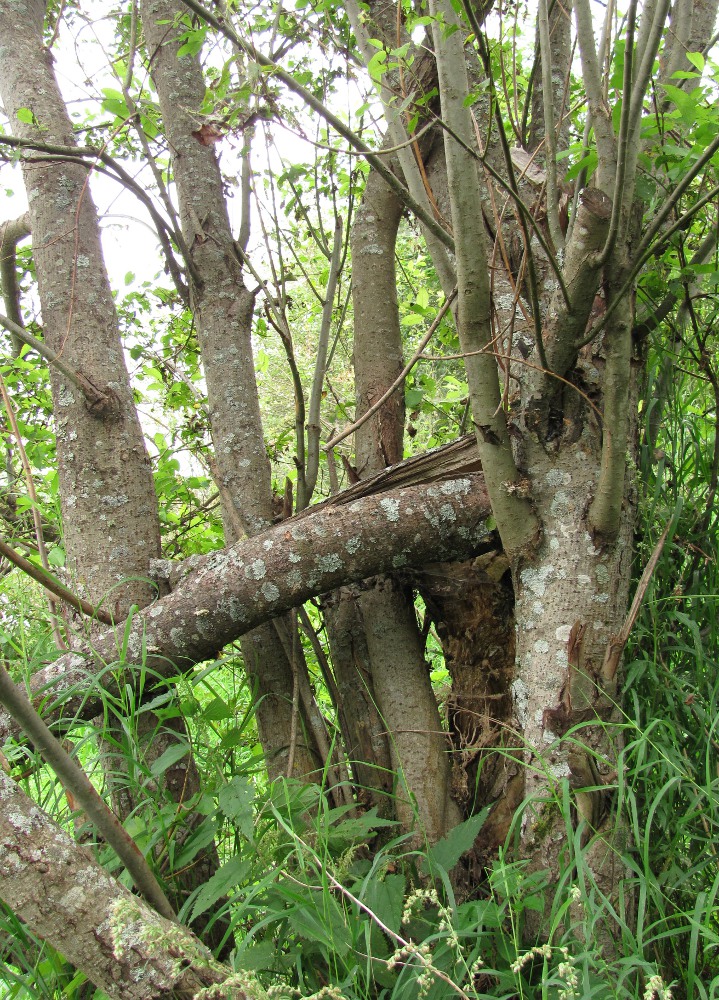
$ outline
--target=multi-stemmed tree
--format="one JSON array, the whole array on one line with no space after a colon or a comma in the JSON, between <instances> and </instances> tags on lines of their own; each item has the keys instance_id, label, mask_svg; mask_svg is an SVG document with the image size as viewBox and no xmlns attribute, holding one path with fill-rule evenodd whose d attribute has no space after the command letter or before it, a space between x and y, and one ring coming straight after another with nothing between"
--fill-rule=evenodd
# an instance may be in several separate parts
<instances>
[{"instance_id":1,"label":"multi-stemmed tree","mask_svg":"<svg viewBox=\"0 0 719 1000\"><path fill-rule=\"evenodd\" d=\"M532 74L520 77L508 10L433 0L428 9L355 2L307 18L267 8L251 37L235 4L207 10L195 1L144 0L119 22L123 122L105 146L84 145L75 134L54 75L43 2L22 3L0 2L0 92L7 123L0 145L22 164L42 319L41 354L49 361L64 542L72 590L109 613L114 624L34 674L28 684L39 705L49 683L65 719L97 716L103 691L117 692L149 672L157 681L190 670L236 639L257 698L256 719L269 775L324 781L336 804L372 804L435 843L466 817L490 807L473 849L481 870L515 825L518 856L556 879L567 841L566 788L587 865L603 898L618 906L626 834L616 810L620 659L627 632L637 492L635 458L647 332L682 299L682 288L670 289L658 310L636 294L645 262L679 233L695 266L716 250L712 161L719 142L688 120L683 102L696 84L716 15L714 3L631 2L621 21L611 6L601 22L587 0L538 5ZM211 471L219 496L227 549L187 566L162 563L157 498L127 368L89 187L95 169L116 176L151 210L180 313L191 315L206 387ZM0 895L21 917L112 996L188 995L223 980L222 967L204 962L190 935L171 927L120 888L5 775L1 775ZM350 173L347 208L324 196L306 201L294 186L295 209L326 261L313 381L305 392L295 347L288 270L266 266L251 249L253 125L264 118L294 119L298 100L368 168ZM404 217L409 216L423 246L425 274L455 325L466 378L470 436L386 472L405 458L405 358L395 260ZM329 474L339 446L355 485L312 510L320 466L324 384L340 283L351 267L355 405L354 443L324 440ZM286 351L295 394L294 485L277 514L253 358L253 332L261 308ZM323 45L367 66L384 113L385 135L369 142L333 110L305 50L317 32ZM340 737L333 738L312 691L294 609L319 595L327 642L309 627L326 669ZM177 739L188 751L166 777L167 791L186 810L201 787L181 717L146 724L155 760ZM452 682L445 728L437 706L414 602L418 592L436 629ZM238 169L241 221L233 231L215 145L234 130L243 137ZM217 859L210 850L190 878L173 883L175 904L210 874ZM15 291L4 276L8 331L28 344ZM666 190L667 126L676 127L673 188ZM122 152L147 160L140 184L122 167ZM3 734L18 735L12 709L0 718ZM55 706L44 713L50 727L60 718ZM53 905L37 905L40 883ZM148 961L147 983L132 971ZM213 42L210 76L202 57Z\"/></svg>"}]
</instances>

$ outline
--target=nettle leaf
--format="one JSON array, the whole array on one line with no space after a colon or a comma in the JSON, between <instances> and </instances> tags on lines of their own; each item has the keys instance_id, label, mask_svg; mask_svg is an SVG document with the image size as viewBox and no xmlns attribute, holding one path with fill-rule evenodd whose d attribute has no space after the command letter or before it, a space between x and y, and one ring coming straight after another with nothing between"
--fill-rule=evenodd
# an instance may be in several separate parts
<instances>
[{"instance_id":1,"label":"nettle leaf","mask_svg":"<svg viewBox=\"0 0 719 1000\"><path fill-rule=\"evenodd\" d=\"M451 830L447 836L438 842L428 851L427 861L423 866L426 872L435 865L448 872L455 866L463 854L470 850L479 831L489 815L488 806L476 815L471 817Z\"/></svg>"},{"instance_id":2,"label":"nettle leaf","mask_svg":"<svg viewBox=\"0 0 719 1000\"><path fill-rule=\"evenodd\" d=\"M250 869L250 861L239 857L234 857L220 867L200 890L195 899L190 918L190 923L215 904L234 887L244 881Z\"/></svg>"},{"instance_id":3,"label":"nettle leaf","mask_svg":"<svg viewBox=\"0 0 719 1000\"><path fill-rule=\"evenodd\" d=\"M319 944L329 955L345 956L351 948L351 939L344 915L332 896L324 896L322 900L323 910L322 914L309 906L297 906L289 917L289 922L297 934L306 940Z\"/></svg>"},{"instance_id":4,"label":"nettle leaf","mask_svg":"<svg viewBox=\"0 0 719 1000\"><path fill-rule=\"evenodd\" d=\"M401 874L396 874L386 874L382 880L374 879L369 882L362 900L377 917L392 931L400 933L406 887L405 877Z\"/></svg>"},{"instance_id":5,"label":"nettle leaf","mask_svg":"<svg viewBox=\"0 0 719 1000\"><path fill-rule=\"evenodd\" d=\"M249 778L241 775L237 775L221 789L218 797L219 807L226 817L235 824L243 835L252 841L254 830L254 815L253 804L255 796L254 788Z\"/></svg>"},{"instance_id":6,"label":"nettle leaf","mask_svg":"<svg viewBox=\"0 0 719 1000\"><path fill-rule=\"evenodd\" d=\"M66 558L64 550L59 547L55 547L48 552L48 561L50 565L61 567L65 565Z\"/></svg>"}]
</instances>

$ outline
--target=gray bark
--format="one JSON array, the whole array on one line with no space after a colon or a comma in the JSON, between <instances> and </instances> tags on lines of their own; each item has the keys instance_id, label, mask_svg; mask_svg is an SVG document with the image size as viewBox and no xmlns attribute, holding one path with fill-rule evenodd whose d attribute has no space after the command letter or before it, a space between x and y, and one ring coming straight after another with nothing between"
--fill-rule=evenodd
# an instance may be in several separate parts
<instances>
[{"instance_id":1,"label":"gray bark","mask_svg":"<svg viewBox=\"0 0 719 1000\"><path fill-rule=\"evenodd\" d=\"M372 676L372 667L363 618L359 605L360 587L343 587L323 599L323 612L326 623L333 669L338 691L337 709L348 761L352 769L359 800L377 807L380 815L392 815L391 793L393 785L392 767L386 725L379 712Z\"/></svg>"},{"instance_id":2,"label":"gray bark","mask_svg":"<svg viewBox=\"0 0 719 1000\"><path fill-rule=\"evenodd\" d=\"M158 557L160 545L156 498L150 467L129 384L111 291L103 262L98 221L83 167L60 161L49 162L29 154L23 158L23 175L27 191L45 339L47 344L96 388L107 392L106 404L90 413L82 394L53 368L51 374L57 441L58 468L68 566L96 601L106 595L107 605L122 619L133 602L146 603L156 594L149 581L119 586L127 577L147 578L150 559ZM0 5L0 95L16 134L68 147L75 146L71 125L53 73L51 54L43 47L44 2L31 0L26 5ZM32 111L33 123L27 124L17 117L21 109Z\"/></svg>"},{"instance_id":3,"label":"gray bark","mask_svg":"<svg viewBox=\"0 0 719 1000\"><path fill-rule=\"evenodd\" d=\"M396 773L395 810L405 829L412 829L418 823L431 843L443 837L460 819L459 810L450 798L451 771L446 741L429 677L410 590L387 578L373 581L358 596L358 611L363 622L377 712L386 729L392 767ZM375 172L370 173L352 233L355 385L359 418L395 383L403 368L402 343L398 312L394 256L401 206L393 192ZM362 479L401 459L404 429L404 385L356 432L356 464Z\"/></svg>"},{"instance_id":4,"label":"gray bark","mask_svg":"<svg viewBox=\"0 0 719 1000\"><path fill-rule=\"evenodd\" d=\"M128 630L126 665L143 663L162 678L214 656L221 647L312 597L377 574L440 559L464 558L485 548L488 535L483 523L490 509L481 474L463 476L342 503L342 493L335 500L204 559L168 596L134 615ZM79 713L89 718L102 709L97 686L102 683L112 690L116 678L102 669L101 662L118 665L118 638L114 631L99 637L93 644L94 654L68 654L34 674L30 682L34 697L51 690L55 699L75 689L63 704L65 717ZM0 741L15 729L6 715L0 712Z\"/></svg>"},{"instance_id":5,"label":"gray bark","mask_svg":"<svg viewBox=\"0 0 719 1000\"><path fill-rule=\"evenodd\" d=\"M431 8L435 15L441 14L444 24L455 24L460 30L446 37L436 22L433 27L443 118L451 131L444 134L448 184L457 257L458 317L460 344L467 355L465 362L471 404L479 451L501 538L507 554L515 558L534 544L539 527L530 505L516 487L521 477L515 464L510 444L505 412L501 404L497 366L492 349L491 304L486 233L482 214L475 209L482 204L481 185L477 162L470 153L475 143L469 111L465 103L468 91L468 82L460 23L450 4L437 0Z\"/></svg>"},{"instance_id":6,"label":"gray bark","mask_svg":"<svg viewBox=\"0 0 719 1000\"><path fill-rule=\"evenodd\" d=\"M181 27L174 27L176 16L183 11L182 5L166 0L142 0L141 13L152 78L156 86L177 187L183 233L197 276L191 287L191 302L197 323L207 387L212 435L220 480L234 506L234 515L223 507L223 517L227 544L238 540L237 519L249 535L265 528L272 520L270 466L263 439L251 339L254 296L244 284L239 250L231 230L219 167L213 145L205 145L197 134L200 123L198 112L206 92L198 57L186 55L179 59Z\"/></svg>"},{"instance_id":7,"label":"gray bark","mask_svg":"<svg viewBox=\"0 0 719 1000\"><path fill-rule=\"evenodd\" d=\"M191 304L196 318L207 387L211 429L218 473L226 542L231 545L244 531L251 536L272 523L272 500L269 459L265 448L251 341L254 294L247 289L242 274L242 253L231 232L219 166L213 146L203 144L197 134L199 126L198 111L206 91L198 56L179 57L181 27L173 27L182 6L169 0L144 0L141 7L145 38L175 172L183 233L197 275L191 286ZM284 772L292 725L293 669L272 624L242 640L241 647L249 679L262 696L257 709L258 727L272 778ZM312 774L320 758L312 741L308 747L302 740L294 756L294 776Z\"/></svg>"},{"instance_id":8,"label":"gray bark","mask_svg":"<svg viewBox=\"0 0 719 1000\"><path fill-rule=\"evenodd\" d=\"M64 533L69 564L94 604L106 599L114 615L124 619L131 605L145 606L158 592L149 578L150 561L160 556L159 516L151 471L129 383L111 290L103 261L97 217L87 184L88 176L84 167L64 162L43 162L41 157L27 157L35 161L24 166L46 343L99 389L109 385L111 404L105 412L89 412L83 395L53 365L51 369ZM22 16L0 9L0 26L6 26L0 58L0 80L5 106L22 137L74 147L72 127L52 71L51 55L43 49L42 25L45 3L30 3ZM178 874L176 888L180 898L207 878L201 863ZM110 771L107 785L124 819L138 804L116 793L127 782ZM199 777L189 750L182 763L189 784L199 787ZM188 738L182 724L179 733L166 731L154 752L158 757L170 739ZM36 119L32 126L13 120L19 108L29 108ZM170 795L177 792L180 809L186 800L182 786L166 787ZM210 849L202 861L209 870L218 858ZM219 945L224 931L218 924L212 944ZM123 740L123 727L116 725L115 739ZM118 580L135 578L117 589ZM122 758L114 758L117 769L124 766Z\"/></svg>"},{"instance_id":9,"label":"gray bark","mask_svg":"<svg viewBox=\"0 0 719 1000\"><path fill-rule=\"evenodd\" d=\"M81 847L22 792L19 785L0 771L0 896L30 928L60 952L113 1000L160 1000L169 996L190 1000L203 988L225 982L223 996L245 1000L245 991L230 981L231 971L220 965L190 932L164 918L110 877L86 849Z\"/></svg>"}]
</instances>

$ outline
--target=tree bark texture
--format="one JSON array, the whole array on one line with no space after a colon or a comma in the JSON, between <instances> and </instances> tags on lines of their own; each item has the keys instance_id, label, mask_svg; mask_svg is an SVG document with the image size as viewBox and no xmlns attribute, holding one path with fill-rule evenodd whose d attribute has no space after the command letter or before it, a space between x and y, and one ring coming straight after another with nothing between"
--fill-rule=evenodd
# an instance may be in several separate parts
<instances>
[{"instance_id":1,"label":"tree bark texture","mask_svg":"<svg viewBox=\"0 0 719 1000\"><path fill-rule=\"evenodd\" d=\"M451 769L446 736L443 732L416 619L412 590L389 577L372 580L358 593L358 613L363 623L372 679L371 693L387 734L392 769L397 775L393 807L406 831L418 826L429 842L435 842L460 820L460 812L450 796ZM392 189L371 170L352 232L354 328L354 360L357 415L361 417L395 382L403 367L403 354L397 302L395 248L402 207ZM402 458L404 429L404 385L356 432L356 460L360 478L366 478Z\"/></svg>"},{"instance_id":2,"label":"tree bark texture","mask_svg":"<svg viewBox=\"0 0 719 1000\"><path fill-rule=\"evenodd\" d=\"M191 1000L201 989L230 980L230 971L219 964L190 932L164 918L110 877L86 849L81 847L26 796L15 782L0 771L0 895L15 913L114 1000L157 1000L171 996ZM242 1000L247 996L242 989L229 983L223 995Z\"/></svg>"},{"instance_id":3,"label":"tree bark texture","mask_svg":"<svg viewBox=\"0 0 719 1000\"><path fill-rule=\"evenodd\" d=\"M207 387L211 430L218 473L226 543L231 545L245 532L251 536L271 525L273 516L269 461L264 441L251 338L255 295L244 285L241 251L232 234L218 161L212 144L203 144L197 118L206 90L198 55L177 56L184 39L175 18L185 9L170 0L144 0L141 11L151 73L155 83L173 163L183 231L194 269L191 279L191 306L196 320ZM258 693L257 721L270 777L286 773L293 711L293 669L273 624L267 624L242 639L242 653L250 681ZM321 759L304 710L300 707L302 737L295 748L293 774L302 778L314 772Z\"/></svg>"},{"instance_id":4,"label":"tree bark texture","mask_svg":"<svg viewBox=\"0 0 719 1000\"><path fill-rule=\"evenodd\" d=\"M162 678L213 657L221 647L314 596L374 575L420 565L426 560L466 558L492 544L484 522L489 513L489 503L481 475L474 473L352 501L328 503L202 560L169 595L133 616L124 633L112 630L99 637L88 652L67 654L33 675L30 686L36 703L59 699L77 684L77 692L64 702L64 714L89 717L101 710L101 701L91 690L101 683L112 689L116 681L104 665L119 665L123 634L127 634L125 664L144 664ZM0 712L0 740L15 730L5 714Z\"/></svg>"},{"instance_id":5,"label":"tree bark texture","mask_svg":"<svg viewBox=\"0 0 719 1000\"><path fill-rule=\"evenodd\" d=\"M133 603L145 604L155 596L155 589L147 578L150 560L159 556L160 542L157 503L149 461L130 388L112 295L103 260L97 216L88 185L88 170L75 164L30 153L23 158L23 175L27 192L45 340L89 385L85 396L51 367L51 374L65 543L72 571L95 602L104 597L108 608L122 620ZM0 6L0 94L15 133L72 149L75 144L72 127L54 76L51 53L43 47L44 2L31 0L26 4ZM17 117L22 108L32 113L31 124ZM138 578L130 585L120 583L130 577Z\"/></svg>"}]
</instances>

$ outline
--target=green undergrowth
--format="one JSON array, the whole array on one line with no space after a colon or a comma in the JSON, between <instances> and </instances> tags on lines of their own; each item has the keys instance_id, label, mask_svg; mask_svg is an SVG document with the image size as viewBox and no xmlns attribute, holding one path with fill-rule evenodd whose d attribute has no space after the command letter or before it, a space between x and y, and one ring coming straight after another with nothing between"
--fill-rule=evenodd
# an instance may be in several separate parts
<instances>
[{"instance_id":1,"label":"green undergrowth","mask_svg":"<svg viewBox=\"0 0 719 1000\"><path fill-rule=\"evenodd\" d=\"M343 997L347 1000L408 1000L458 997L533 1000L662 1000L712 1000L719 997L719 643L713 450L715 411L689 378L671 383L668 411L682 416L645 432L637 469L642 491L636 566L637 580L665 527L669 529L627 649L615 799L616 867L624 873L616 899L603 898L587 860L587 830L577 827L570 788L559 780L545 809L563 817L568 842L557 879L527 868L514 849L523 814L518 811L507 843L482 878L461 879L462 856L471 846L485 817L475 815L431 848L373 811L333 803L321 786L279 781L268 787L248 689L235 651L157 689L146 672L139 689L124 685L114 700L105 694L104 718L73 729L72 750L99 788L104 788L108 756L117 759L116 790L132 792L135 804L126 826L161 878L191 864L214 839L221 857L219 871L185 901L180 917L192 927L228 917L232 968L249 971L276 997ZM101 993L2 905L0 909L0 996L22 1000L103 1000ZM12 575L1 580L0 643L4 659L18 678L35 671L53 654L48 624L35 586ZM146 755L137 725L151 708L161 729L182 714L204 786L191 803L196 818L178 839L178 806L157 796L159 780L191 745L182 739L153 760ZM53 776L27 746L5 746L11 775L122 880L126 878L110 848L95 843ZM329 707L310 647L306 649L321 705ZM438 653L432 663L440 685L447 679ZM472 882L472 894L456 888Z\"/></svg>"},{"instance_id":2,"label":"green undergrowth","mask_svg":"<svg viewBox=\"0 0 719 1000\"><path fill-rule=\"evenodd\" d=\"M462 854L470 848L485 816L472 817L434 847L420 846L375 812L332 806L321 786L281 781L265 785L247 689L235 681L235 663L197 674L193 684L178 684L181 709L190 717L200 768L215 777L194 803L200 818L180 847L173 836L176 806L156 804L156 781L180 751L171 749L147 767L132 727L127 723L112 752L122 750L136 765L125 772L139 801L127 825L145 854L156 859L159 874L188 865L213 838L220 847L221 867L185 904L180 917L191 926L202 916L229 914L233 968L251 972L276 997L415 998L662 998L701 1000L719 996L719 871L715 844L718 821L716 748L719 686L708 639L676 596L670 600L649 594L628 660L617 820L630 828L630 845L615 861L627 870L618 901L602 898L586 860L585 831L574 829L570 792L560 782L553 805L566 819L568 845L559 879L549 883L544 872L529 872L508 843L471 897L462 899L453 888ZM103 997L4 908L0 913L3 996L20 998ZM60 788L37 760L19 747L9 761L35 798L88 844L89 832L75 822ZM87 726L74 750L100 786L100 763L93 726ZM168 696L156 696L151 706L166 720L178 709ZM123 878L112 851L100 844L94 848L101 861ZM107 711L127 720L127 705L108 703ZM541 937L527 940L527 924L535 925L540 914ZM617 947L611 959L602 945L610 934ZM676 559L675 542L670 542L665 559ZM146 709L133 700L136 716Z\"/></svg>"}]
</instances>

